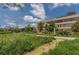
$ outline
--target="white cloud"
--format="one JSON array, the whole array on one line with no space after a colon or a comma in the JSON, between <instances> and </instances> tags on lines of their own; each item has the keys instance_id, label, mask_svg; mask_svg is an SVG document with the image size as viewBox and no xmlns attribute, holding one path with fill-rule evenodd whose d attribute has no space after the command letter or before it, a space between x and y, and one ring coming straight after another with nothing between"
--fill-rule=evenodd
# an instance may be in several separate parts
<instances>
[{"instance_id":1,"label":"white cloud","mask_svg":"<svg viewBox=\"0 0 79 59\"><path fill-rule=\"evenodd\" d=\"M37 23L33 23L29 25L31 25L31 27L36 27L37 25Z\"/></svg>"},{"instance_id":2,"label":"white cloud","mask_svg":"<svg viewBox=\"0 0 79 59\"><path fill-rule=\"evenodd\" d=\"M26 15L28 16L24 16L24 20L26 21L30 21L34 18L31 16L30 16Z\"/></svg>"},{"instance_id":3,"label":"white cloud","mask_svg":"<svg viewBox=\"0 0 79 59\"><path fill-rule=\"evenodd\" d=\"M45 10L44 9L43 4L31 4L31 6L33 9L32 8L31 12L33 15L42 19L45 19Z\"/></svg>"},{"instance_id":4,"label":"white cloud","mask_svg":"<svg viewBox=\"0 0 79 59\"><path fill-rule=\"evenodd\" d=\"M18 24L19 29L20 28L24 28L25 26L26 25Z\"/></svg>"},{"instance_id":5,"label":"white cloud","mask_svg":"<svg viewBox=\"0 0 79 59\"><path fill-rule=\"evenodd\" d=\"M12 26L16 26L16 24L14 20L6 19L5 20L6 25Z\"/></svg>"},{"instance_id":6,"label":"white cloud","mask_svg":"<svg viewBox=\"0 0 79 59\"><path fill-rule=\"evenodd\" d=\"M8 7L10 10L15 11L19 10L21 8L17 7Z\"/></svg>"},{"instance_id":7,"label":"white cloud","mask_svg":"<svg viewBox=\"0 0 79 59\"><path fill-rule=\"evenodd\" d=\"M9 25L14 26L17 24L15 23L8 23Z\"/></svg>"},{"instance_id":8,"label":"white cloud","mask_svg":"<svg viewBox=\"0 0 79 59\"><path fill-rule=\"evenodd\" d=\"M75 6L75 3L55 3L51 5L53 6L51 7L55 8L65 6L70 6L74 4ZM76 4L77 4L77 3L76 2Z\"/></svg>"},{"instance_id":9,"label":"white cloud","mask_svg":"<svg viewBox=\"0 0 79 59\"><path fill-rule=\"evenodd\" d=\"M24 17L25 22L30 23L31 27L36 27L37 26L37 22L41 21L41 19L35 18L32 16L27 15L25 16Z\"/></svg>"},{"instance_id":10,"label":"white cloud","mask_svg":"<svg viewBox=\"0 0 79 59\"><path fill-rule=\"evenodd\" d=\"M24 20L27 22L37 22L41 21L41 19L35 18L32 16L26 15L25 17L24 15Z\"/></svg>"},{"instance_id":11,"label":"white cloud","mask_svg":"<svg viewBox=\"0 0 79 59\"><path fill-rule=\"evenodd\" d=\"M14 11L18 11L20 8L21 7L24 7L24 4L19 3L19 4L20 7L19 7L15 5L12 3L7 3L9 4L4 4L5 8L6 7L10 10Z\"/></svg>"}]
</instances>

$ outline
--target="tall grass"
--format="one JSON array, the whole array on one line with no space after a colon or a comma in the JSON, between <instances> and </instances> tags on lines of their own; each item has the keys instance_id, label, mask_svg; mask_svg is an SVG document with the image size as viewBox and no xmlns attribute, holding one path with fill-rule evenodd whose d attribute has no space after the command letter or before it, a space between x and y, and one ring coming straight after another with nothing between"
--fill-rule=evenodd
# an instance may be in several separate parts
<instances>
[{"instance_id":1,"label":"tall grass","mask_svg":"<svg viewBox=\"0 0 79 59\"><path fill-rule=\"evenodd\" d=\"M63 42L60 42L59 44L54 50L52 49L48 52L42 54L51 55L79 55L79 39L77 39L72 41L67 41L67 40Z\"/></svg>"},{"instance_id":2,"label":"tall grass","mask_svg":"<svg viewBox=\"0 0 79 59\"><path fill-rule=\"evenodd\" d=\"M54 39L51 37L40 37L34 36L26 35L23 33L16 33L10 34L12 33L8 34L0 34L0 54L3 55L9 55L22 54L25 52L26 52L30 51L39 46L52 41Z\"/></svg>"}]
</instances>

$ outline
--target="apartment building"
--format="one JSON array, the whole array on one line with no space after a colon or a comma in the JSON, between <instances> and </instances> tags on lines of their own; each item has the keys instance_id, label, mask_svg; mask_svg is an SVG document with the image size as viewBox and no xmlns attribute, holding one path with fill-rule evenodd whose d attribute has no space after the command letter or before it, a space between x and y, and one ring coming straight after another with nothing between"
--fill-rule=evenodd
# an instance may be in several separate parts
<instances>
[{"instance_id":1,"label":"apartment building","mask_svg":"<svg viewBox=\"0 0 79 59\"><path fill-rule=\"evenodd\" d=\"M73 24L77 22L78 20L79 22L79 15L74 13L72 14L70 13L69 15L61 17L56 18L55 21L55 25L58 29L59 30L63 30L61 31L66 30L70 31Z\"/></svg>"}]
</instances>

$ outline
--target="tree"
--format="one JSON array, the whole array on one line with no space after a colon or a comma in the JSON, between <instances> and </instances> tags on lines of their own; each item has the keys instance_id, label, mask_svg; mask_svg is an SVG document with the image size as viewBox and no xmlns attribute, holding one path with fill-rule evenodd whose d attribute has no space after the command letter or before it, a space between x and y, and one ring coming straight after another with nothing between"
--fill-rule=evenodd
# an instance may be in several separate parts
<instances>
[{"instance_id":1,"label":"tree","mask_svg":"<svg viewBox=\"0 0 79 59\"><path fill-rule=\"evenodd\" d=\"M42 31L44 26L43 27L44 23L43 22L39 22L37 26L37 27L40 33Z\"/></svg>"},{"instance_id":2,"label":"tree","mask_svg":"<svg viewBox=\"0 0 79 59\"><path fill-rule=\"evenodd\" d=\"M76 22L76 23L72 25L72 31L75 32L79 32L79 21Z\"/></svg>"},{"instance_id":3,"label":"tree","mask_svg":"<svg viewBox=\"0 0 79 59\"><path fill-rule=\"evenodd\" d=\"M17 25L14 30L17 34L19 32L19 28L18 25Z\"/></svg>"},{"instance_id":4,"label":"tree","mask_svg":"<svg viewBox=\"0 0 79 59\"><path fill-rule=\"evenodd\" d=\"M50 32L54 31L55 25L54 21L51 21L47 23L45 27L46 31Z\"/></svg>"},{"instance_id":5,"label":"tree","mask_svg":"<svg viewBox=\"0 0 79 59\"><path fill-rule=\"evenodd\" d=\"M75 15L77 13L73 10L72 10L68 12L67 15L67 16L71 15Z\"/></svg>"},{"instance_id":6,"label":"tree","mask_svg":"<svg viewBox=\"0 0 79 59\"><path fill-rule=\"evenodd\" d=\"M29 25L25 26L25 27L24 31L29 33L32 32L32 29L30 25Z\"/></svg>"}]
</instances>

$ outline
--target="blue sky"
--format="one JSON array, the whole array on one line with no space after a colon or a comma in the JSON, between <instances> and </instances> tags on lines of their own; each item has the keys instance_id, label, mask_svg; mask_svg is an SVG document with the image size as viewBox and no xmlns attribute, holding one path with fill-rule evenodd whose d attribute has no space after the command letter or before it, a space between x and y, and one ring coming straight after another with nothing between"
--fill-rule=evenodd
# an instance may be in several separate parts
<instances>
[{"instance_id":1,"label":"blue sky","mask_svg":"<svg viewBox=\"0 0 79 59\"><path fill-rule=\"evenodd\" d=\"M4 8L2 7L6 4L0 4L0 25L3 26L9 25L12 26L20 25L18 26L22 27L28 24L31 24L31 26L35 26L37 24L35 23L33 22L38 22L42 20L52 20L56 17L66 15L66 13L70 11L74 11L78 13L76 14L79 14L79 4L75 3L77 4L67 3L69 4L65 3L67 4L63 3L51 3L39 4L41 3L37 4L25 3L27 4L19 4L23 7L20 8L15 6L8 6L8 8Z\"/></svg>"}]
</instances>

